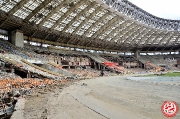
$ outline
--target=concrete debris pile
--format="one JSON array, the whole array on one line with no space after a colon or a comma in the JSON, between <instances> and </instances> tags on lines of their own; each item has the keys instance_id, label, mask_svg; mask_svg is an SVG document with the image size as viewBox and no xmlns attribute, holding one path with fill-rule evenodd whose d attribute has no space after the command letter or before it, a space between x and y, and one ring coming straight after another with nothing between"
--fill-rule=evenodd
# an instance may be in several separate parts
<instances>
[{"instance_id":1,"label":"concrete debris pile","mask_svg":"<svg viewBox=\"0 0 180 119\"><path fill-rule=\"evenodd\" d=\"M48 79L41 79L25 78L27 79L17 78L13 79L11 78L7 78L5 79L0 79L0 89L1 89L0 93L2 93L14 91L19 90L17 91L26 92L28 89L29 91L33 88L40 87L40 86L44 86L52 84L56 83L55 82L55 81ZM23 92L22 94L24 94Z\"/></svg>"},{"instance_id":2,"label":"concrete debris pile","mask_svg":"<svg viewBox=\"0 0 180 119\"><path fill-rule=\"evenodd\" d=\"M2 119L9 118L12 114L14 110L15 105L17 101L18 97L25 97L32 94L36 89L41 89L45 87L52 87L56 85L63 84L61 83L69 81L67 80L51 80L47 78L43 79L31 78L27 78L23 79L17 76L9 77L10 76L6 77L1 77L0 80L0 119Z\"/></svg>"},{"instance_id":3,"label":"concrete debris pile","mask_svg":"<svg viewBox=\"0 0 180 119\"><path fill-rule=\"evenodd\" d=\"M100 72L102 71L92 69L67 69L68 71L76 75L76 77L80 78L81 77L88 78L92 78L100 76ZM104 72L104 76L114 76L118 74L108 71L103 71Z\"/></svg>"},{"instance_id":4,"label":"concrete debris pile","mask_svg":"<svg viewBox=\"0 0 180 119\"><path fill-rule=\"evenodd\" d=\"M88 69L65 69L67 70L73 74L77 76L75 77L82 78L80 77L89 78L98 77L99 73L99 71Z\"/></svg>"},{"instance_id":5,"label":"concrete debris pile","mask_svg":"<svg viewBox=\"0 0 180 119\"><path fill-rule=\"evenodd\" d=\"M14 110L15 105L17 101L17 99L13 96L12 92L8 92L4 93L1 93L0 96L0 119L4 119L11 116Z\"/></svg>"}]
</instances>

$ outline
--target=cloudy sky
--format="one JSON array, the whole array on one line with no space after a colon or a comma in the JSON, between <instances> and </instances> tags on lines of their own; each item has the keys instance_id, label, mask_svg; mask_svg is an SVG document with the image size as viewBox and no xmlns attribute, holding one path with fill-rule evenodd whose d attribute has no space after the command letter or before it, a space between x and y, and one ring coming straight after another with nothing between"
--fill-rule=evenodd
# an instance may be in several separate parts
<instances>
[{"instance_id":1,"label":"cloudy sky","mask_svg":"<svg viewBox=\"0 0 180 119\"><path fill-rule=\"evenodd\" d=\"M176 20L180 20L180 0L127 0L129 1L136 5L137 6L150 13L153 15L163 18Z\"/></svg>"}]
</instances>

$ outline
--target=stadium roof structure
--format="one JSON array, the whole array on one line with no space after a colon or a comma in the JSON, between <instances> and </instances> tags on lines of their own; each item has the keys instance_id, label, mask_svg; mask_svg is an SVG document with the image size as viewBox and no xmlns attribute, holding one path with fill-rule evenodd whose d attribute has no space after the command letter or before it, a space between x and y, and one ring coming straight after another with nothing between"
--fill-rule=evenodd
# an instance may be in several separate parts
<instances>
[{"instance_id":1,"label":"stadium roof structure","mask_svg":"<svg viewBox=\"0 0 180 119\"><path fill-rule=\"evenodd\" d=\"M159 18L152 15L126 0L2 0L0 3L0 28L9 31L15 30L17 29L23 32L24 36L29 40L40 41L45 42L56 45L57 44L65 45L74 47L95 48L116 51L133 51L138 49L144 51L150 51L173 50L180 50L180 21L176 20L171 20Z\"/></svg>"}]
</instances>

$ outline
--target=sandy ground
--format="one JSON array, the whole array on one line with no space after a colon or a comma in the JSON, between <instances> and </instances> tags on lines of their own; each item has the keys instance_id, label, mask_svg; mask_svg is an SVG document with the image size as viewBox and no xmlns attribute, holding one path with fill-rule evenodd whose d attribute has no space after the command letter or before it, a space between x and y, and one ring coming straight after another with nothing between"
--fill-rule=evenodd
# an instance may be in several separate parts
<instances>
[{"instance_id":1,"label":"sandy ground","mask_svg":"<svg viewBox=\"0 0 180 119\"><path fill-rule=\"evenodd\" d=\"M142 76L144 77L135 77L129 76L131 77L127 77L127 79L139 81L144 82L155 83L167 85L173 85L180 86L180 77L166 77L160 76L146 77Z\"/></svg>"},{"instance_id":2,"label":"sandy ground","mask_svg":"<svg viewBox=\"0 0 180 119\"><path fill-rule=\"evenodd\" d=\"M78 82L76 82L72 85L65 86L64 88L60 86L54 87L53 91L46 91L45 93L41 93L33 94L32 96L26 97L25 106L23 112L23 119L168 119L161 113L161 106L164 101L176 101L180 105L180 89L179 85L172 85L159 83L155 83L140 81L127 80L126 77L115 76L113 77L105 77L93 79L85 80ZM180 119L180 112L173 118L174 119Z\"/></svg>"}]
</instances>

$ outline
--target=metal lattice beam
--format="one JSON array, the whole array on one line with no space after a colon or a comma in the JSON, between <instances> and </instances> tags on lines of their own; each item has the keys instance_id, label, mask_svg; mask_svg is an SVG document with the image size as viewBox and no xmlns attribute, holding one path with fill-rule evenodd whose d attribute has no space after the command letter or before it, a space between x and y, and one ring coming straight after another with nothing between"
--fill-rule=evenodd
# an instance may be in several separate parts
<instances>
[{"instance_id":1,"label":"metal lattice beam","mask_svg":"<svg viewBox=\"0 0 180 119\"><path fill-rule=\"evenodd\" d=\"M63 1L62 1L60 5L59 5L55 8L44 18L43 19L39 24L39 28L40 27L51 17L59 10L61 10L59 9L63 7L66 2L67 4L67 1L65 0Z\"/></svg>"},{"instance_id":2,"label":"metal lattice beam","mask_svg":"<svg viewBox=\"0 0 180 119\"><path fill-rule=\"evenodd\" d=\"M98 38L103 34L109 29L110 29L114 26L118 24L119 24L120 21L116 20L118 21L116 21L110 26L109 26L99 34L98 34L97 38ZM120 29L117 29L125 25L123 24L126 24L126 21L122 21L124 22L121 22L119 27L115 28L114 32L116 32Z\"/></svg>"},{"instance_id":3,"label":"metal lattice beam","mask_svg":"<svg viewBox=\"0 0 180 119\"><path fill-rule=\"evenodd\" d=\"M116 21L118 22L114 22L114 24L109 28L107 29L109 29L116 26L118 24L120 26L118 26L114 29L107 35L105 36L104 40L107 41L107 38L111 36L113 36L111 35L118 31L119 27L127 21L123 21L119 24L120 21ZM116 33L116 35L117 35L117 34ZM111 38L111 40L112 40L112 39Z\"/></svg>"},{"instance_id":4,"label":"metal lattice beam","mask_svg":"<svg viewBox=\"0 0 180 119\"><path fill-rule=\"evenodd\" d=\"M145 47L148 43L149 43L151 39L157 37L156 33L157 34L156 32L158 31L153 31L153 32L146 40L144 44Z\"/></svg>"},{"instance_id":5,"label":"metal lattice beam","mask_svg":"<svg viewBox=\"0 0 180 119\"><path fill-rule=\"evenodd\" d=\"M142 45L146 46L150 40L154 38L156 36L153 36L157 33L153 32L145 41L146 42Z\"/></svg>"},{"instance_id":6,"label":"metal lattice beam","mask_svg":"<svg viewBox=\"0 0 180 119\"><path fill-rule=\"evenodd\" d=\"M24 20L24 21L28 21L36 14L43 8L47 5L49 4L47 3L49 3L53 0L46 0L44 1L30 13ZM22 0L22 1L23 1L24 0Z\"/></svg>"},{"instance_id":7,"label":"metal lattice beam","mask_svg":"<svg viewBox=\"0 0 180 119\"><path fill-rule=\"evenodd\" d=\"M138 30L145 28L142 26L136 25L138 26L133 28L136 30L133 30L133 32L129 32L128 36L125 38L124 43L125 44L130 41L128 40L136 33L138 32L136 31L140 31ZM136 27L137 29L135 29ZM139 28L137 28L137 27L138 27Z\"/></svg>"},{"instance_id":8,"label":"metal lattice beam","mask_svg":"<svg viewBox=\"0 0 180 119\"><path fill-rule=\"evenodd\" d=\"M170 41L175 35L173 32L172 35L167 41L165 45L166 46L168 46Z\"/></svg>"},{"instance_id":9,"label":"metal lattice beam","mask_svg":"<svg viewBox=\"0 0 180 119\"><path fill-rule=\"evenodd\" d=\"M129 32L129 34L134 31L134 29L138 27L139 26L135 24L130 26L133 26L129 28L131 30L125 31L127 32L123 35L124 36L120 38L123 40L124 40L123 43L124 45L126 41L125 38L126 37L127 37ZM120 39L119 41L116 43L120 43Z\"/></svg>"},{"instance_id":10,"label":"metal lattice beam","mask_svg":"<svg viewBox=\"0 0 180 119\"><path fill-rule=\"evenodd\" d=\"M55 28L55 27L59 25L59 23L71 13L75 11L74 10L78 9L78 7L80 7L83 3L84 5L84 1L82 0L77 3L72 7L70 7L72 8L68 10L63 16L59 18L56 22L51 28L51 30Z\"/></svg>"},{"instance_id":11,"label":"metal lattice beam","mask_svg":"<svg viewBox=\"0 0 180 119\"><path fill-rule=\"evenodd\" d=\"M157 33L157 37L151 42L151 46L153 46L157 39L158 41L159 37L160 39L161 37L163 33L164 32L159 32L161 33Z\"/></svg>"},{"instance_id":12,"label":"metal lattice beam","mask_svg":"<svg viewBox=\"0 0 180 119\"><path fill-rule=\"evenodd\" d=\"M81 37L75 37L77 38L70 42L73 43L80 44L78 43L82 42L82 38L84 40L86 40Z\"/></svg>"},{"instance_id":13,"label":"metal lattice beam","mask_svg":"<svg viewBox=\"0 0 180 119\"><path fill-rule=\"evenodd\" d=\"M161 40L159 41L157 46L155 50L157 50L161 45L161 43L164 39L165 38L168 36L168 32L166 32L166 34L165 32L163 36L161 36Z\"/></svg>"},{"instance_id":14,"label":"metal lattice beam","mask_svg":"<svg viewBox=\"0 0 180 119\"><path fill-rule=\"evenodd\" d=\"M8 17L0 24L0 28L1 27L8 21Z\"/></svg>"},{"instance_id":15,"label":"metal lattice beam","mask_svg":"<svg viewBox=\"0 0 180 119\"><path fill-rule=\"evenodd\" d=\"M177 43L179 38L180 38L180 36L179 32L177 32L178 36L174 42L172 47L171 50L176 46L177 46L176 43Z\"/></svg>"},{"instance_id":16,"label":"metal lattice beam","mask_svg":"<svg viewBox=\"0 0 180 119\"><path fill-rule=\"evenodd\" d=\"M77 15L66 25L62 31L63 32L65 32L71 25L72 27L72 25L75 21L76 20L78 19L90 9L93 7L91 6L93 6L97 3L93 1L93 2L89 4L86 8L79 13L77 14L79 15Z\"/></svg>"},{"instance_id":17,"label":"metal lattice beam","mask_svg":"<svg viewBox=\"0 0 180 119\"><path fill-rule=\"evenodd\" d=\"M73 37L66 42L67 44L71 42L72 41L76 40L76 37Z\"/></svg>"},{"instance_id":18,"label":"metal lattice beam","mask_svg":"<svg viewBox=\"0 0 180 119\"><path fill-rule=\"evenodd\" d=\"M21 0L18 4L11 9L8 14L9 16L12 15L19 9L23 6L25 5L23 4L25 4L30 0Z\"/></svg>"},{"instance_id":19,"label":"metal lattice beam","mask_svg":"<svg viewBox=\"0 0 180 119\"><path fill-rule=\"evenodd\" d=\"M123 29L120 29L121 30L118 29L116 30L119 30L119 31L117 35L112 39L111 40L111 41L115 41L120 35L123 35L121 33L125 31L128 27L132 25L134 23L132 23L128 21L125 22L118 27ZM117 42L120 40L121 40L120 38ZM130 25L127 25L128 24ZM115 30L115 32L116 32L116 31Z\"/></svg>"},{"instance_id":20,"label":"metal lattice beam","mask_svg":"<svg viewBox=\"0 0 180 119\"><path fill-rule=\"evenodd\" d=\"M96 7L95 10L90 14L92 15L89 15L86 19L82 21L78 27L73 31L73 33L79 31L80 28L89 21L92 17L96 15L98 11L99 11L103 8L100 6Z\"/></svg>"},{"instance_id":21,"label":"metal lattice beam","mask_svg":"<svg viewBox=\"0 0 180 119\"><path fill-rule=\"evenodd\" d=\"M174 43L175 45L177 43L179 38L180 38L180 33L178 31L177 35L178 33L178 36Z\"/></svg>"},{"instance_id":22,"label":"metal lattice beam","mask_svg":"<svg viewBox=\"0 0 180 119\"><path fill-rule=\"evenodd\" d=\"M96 38L94 37L99 38L97 36L101 34L106 30L104 29L109 29L107 28L111 26L115 23L113 22L120 22L116 19L119 17L115 17L110 20L105 24L91 36L92 39Z\"/></svg>"},{"instance_id":23,"label":"metal lattice beam","mask_svg":"<svg viewBox=\"0 0 180 119\"><path fill-rule=\"evenodd\" d=\"M86 47L90 45L90 42L91 44L94 40L95 42L95 39L90 39L88 43L84 45L86 46Z\"/></svg>"},{"instance_id":24,"label":"metal lattice beam","mask_svg":"<svg viewBox=\"0 0 180 119\"><path fill-rule=\"evenodd\" d=\"M135 21L140 21L141 23L145 23L147 27L148 26L152 28L164 30L178 31L180 28L180 21L176 20L172 20L164 19L154 16L148 13L140 8L139 8L130 2L126 1L110 0L103 0L103 3L107 4L112 9L114 9L119 12L134 20Z\"/></svg>"},{"instance_id":25,"label":"metal lattice beam","mask_svg":"<svg viewBox=\"0 0 180 119\"><path fill-rule=\"evenodd\" d=\"M162 34L164 31L160 31L162 32L157 32L156 36L152 42L151 40L151 46L153 46L155 41L159 38L160 38Z\"/></svg>"},{"instance_id":26,"label":"metal lattice beam","mask_svg":"<svg viewBox=\"0 0 180 119\"><path fill-rule=\"evenodd\" d=\"M160 42L157 44L162 45L162 42L167 40L167 39L171 37L172 34L169 32L168 31L167 35L164 36L164 38L162 38Z\"/></svg>"},{"instance_id":27,"label":"metal lattice beam","mask_svg":"<svg viewBox=\"0 0 180 119\"><path fill-rule=\"evenodd\" d=\"M137 41L135 40L140 38L141 39L140 42L145 34L146 35L149 30L148 28L144 27L142 27L142 28L138 30L132 35L131 36L131 37L126 40L128 41L133 40L131 42L135 43L137 46L138 42L135 42Z\"/></svg>"},{"instance_id":28,"label":"metal lattice beam","mask_svg":"<svg viewBox=\"0 0 180 119\"><path fill-rule=\"evenodd\" d=\"M42 40L47 39L47 42L52 41L57 41L60 43L64 43L78 45L97 47L101 47L104 49L109 49L124 50L124 48L133 50L137 47L138 48L143 48L143 50L162 50L164 47L164 50L177 50L180 45L180 21L174 20L159 19L155 17L149 16L135 8L131 8L131 12L127 3L122 6L116 6L119 1L102 0L104 1L114 3L112 4L107 4L106 8L102 7L106 5L99 4L93 0L89 1L85 0L2 0L6 2L4 7L1 3L0 18L0 25L1 29L5 29L9 31L16 29L19 29L23 31L25 35L42 39ZM108 9L116 8L116 10L121 10L122 16L119 14L114 14L114 12ZM62 30L62 31L55 30L58 25ZM133 16L134 13L142 13L140 14L135 14L137 16ZM123 0L118 4L124 4ZM40 24L36 25L33 25L35 22ZM30 23L29 21L34 20L32 19L36 19ZM132 18L132 17L137 17L137 19ZM61 27L61 22L64 28ZM9 3L12 6L8 6ZM110 5L114 5L111 8ZM24 20L22 19L27 16ZM27 11L24 9L27 8ZM18 17L18 13L20 16ZM53 26L50 28L48 27Z\"/></svg>"},{"instance_id":29,"label":"metal lattice beam","mask_svg":"<svg viewBox=\"0 0 180 119\"><path fill-rule=\"evenodd\" d=\"M69 43L75 43L75 41L77 45L79 43L76 41L81 41L82 40L82 36L81 36L74 34L73 35L73 39L70 39L66 42Z\"/></svg>"},{"instance_id":30,"label":"metal lattice beam","mask_svg":"<svg viewBox=\"0 0 180 119\"><path fill-rule=\"evenodd\" d=\"M120 31L119 35L123 35L124 36L129 30L129 29L133 28L133 27L135 24L135 22L131 22L130 24L126 24L128 25L126 26ZM121 36L121 38L122 38L122 37ZM119 44L119 41L118 42Z\"/></svg>"},{"instance_id":31,"label":"metal lattice beam","mask_svg":"<svg viewBox=\"0 0 180 119\"><path fill-rule=\"evenodd\" d=\"M36 29L32 35L30 37L32 38L38 31L38 29Z\"/></svg>"},{"instance_id":32,"label":"metal lattice beam","mask_svg":"<svg viewBox=\"0 0 180 119\"><path fill-rule=\"evenodd\" d=\"M166 50L164 49L168 47L168 43L173 36L174 38L174 33L171 33L167 39L166 38L166 43L162 46L164 47L163 50Z\"/></svg>"},{"instance_id":33,"label":"metal lattice beam","mask_svg":"<svg viewBox=\"0 0 180 119\"><path fill-rule=\"evenodd\" d=\"M83 40L82 42L81 40L76 44L79 45L81 43L82 44L86 42L87 40ZM88 41L91 41L90 38Z\"/></svg>"},{"instance_id":34,"label":"metal lattice beam","mask_svg":"<svg viewBox=\"0 0 180 119\"><path fill-rule=\"evenodd\" d=\"M167 37L169 33L167 31L166 35L165 33L163 37L161 37L161 39L158 44L159 47L161 44L164 40L165 38L166 40L166 36Z\"/></svg>"},{"instance_id":35,"label":"metal lattice beam","mask_svg":"<svg viewBox=\"0 0 180 119\"><path fill-rule=\"evenodd\" d=\"M99 22L103 22L101 21L103 20L111 14L108 12L106 14L101 17L94 23L84 32L84 36L88 35L86 34L89 33Z\"/></svg>"},{"instance_id":36,"label":"metal lattice beam","mask_svg":"<svg viewBox=\"0 0 180 119\"><path fill-rule=\"evenodd\" d=\"M137 47L139 44L140 46L140 43L146 39L149 39L147 37L148 35L153 33L155 31L152 29L146 29L142 32L147 32L143 34L139 33L139 35L138 36L134 38L135 39L133 40L138 39L140 38L139 42L136 42ZM149 32L149 30L150 30L150 31ZM139 37L140 36L142 37Z\"/></svg>"}]
</instances>

